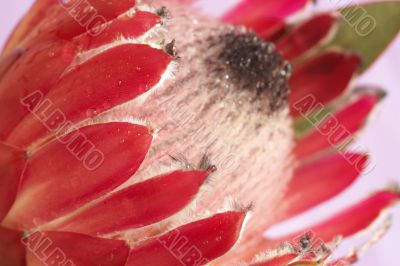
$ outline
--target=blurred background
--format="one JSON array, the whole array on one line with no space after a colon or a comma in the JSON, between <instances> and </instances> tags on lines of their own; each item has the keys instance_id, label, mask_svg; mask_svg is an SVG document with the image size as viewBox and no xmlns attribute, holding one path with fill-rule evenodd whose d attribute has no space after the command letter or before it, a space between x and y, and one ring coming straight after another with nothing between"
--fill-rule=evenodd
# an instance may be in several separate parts
<instances>
[{"instance_id":1,"label":"blurred background","mask_svg":"<svg viewBox=\"0 0 400 266\"><path fill-rule=\"evenodd\" d=\"M400 149L400 75L400 37L398 36L385 53L360 79L357 83L364 84L377 84L386 89L388 93L387 97L382 103L361 136L358 144L365 148L373 158L374 169L360 178L357 183L340 196L323 205L272 230L271 234L279 234L283 232L283 228L293 230L316 222L324 217L333 213L358 200L363 198L371 192L384 187L389 183L393 181L400 183L400 157L398 153ZM398 252L400 239L400 206L396 206L393 212L393 225L391 231L377 244L370 249L362 258L358 265L375 266L379 265L390 266L399 266ZM27 11L33 0L20 0L16 1L0 1L0 45L5 42L10 32L23 14ZM217 16L239 1L236 0L200 0L197 4L199 8L212 15ZM321 1L315 6L311 8L317 11L329 9L341 1ZM339 253L346 253L353 245L346 241L340 249ZM361 3L367 1L352 1ZM361 241L366 239L357 239Z\"/></svg>"}]
</instances>

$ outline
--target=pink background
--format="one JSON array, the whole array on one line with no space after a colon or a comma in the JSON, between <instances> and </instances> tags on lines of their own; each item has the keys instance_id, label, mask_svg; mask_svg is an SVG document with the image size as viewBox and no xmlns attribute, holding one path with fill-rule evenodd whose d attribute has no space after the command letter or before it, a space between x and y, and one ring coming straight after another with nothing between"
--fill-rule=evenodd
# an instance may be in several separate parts
<instances>
[{"instance_id":1,"label":"pink background","mask_svg":"<svg viewBox=\"0 0 400 266\"><path fill-rule=\"evenodd\" d=\"M282 227L294 229L303 226L332 213L355 201L364 197L370 192L383 187L389 182L395 180L400 181L400 174L397 168L400 163L398 153L400 149L400 128L399 124L400 108L399 70L400 66L400 40L399 36L386 52L379 60L361 79L358 83L365 84L379 84L388 90L388 96L376 112L370 124L363 133L359 141L360 145L373 155L373 162L376 167L369 173L362 176L357 183L342 195L337 197L326 204L301 216L273 229L269 234L278 234L282 233ZM374 266L380 265L389 266L399 266L398 255L400 236L400 205L393 212L394 223L390 233L364 255L359 264ZM4 43L10 31L31 4L33 0L20 0L16 1L0 1L0 43ZM219 14L228 8L235 0L214 1L210 0L202 0L198 6L211 14ZM339 252L345 252L350 248L351 244L345 243ZM318 9L323 9L327 6L319 6Z\"/></svg>"}]
</instances>

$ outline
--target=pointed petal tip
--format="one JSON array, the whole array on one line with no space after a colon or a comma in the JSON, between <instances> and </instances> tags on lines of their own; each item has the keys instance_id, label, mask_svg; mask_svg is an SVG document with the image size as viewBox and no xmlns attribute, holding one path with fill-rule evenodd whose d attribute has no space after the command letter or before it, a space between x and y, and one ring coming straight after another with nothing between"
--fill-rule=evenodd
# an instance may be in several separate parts
<instances>
[{"instance_id":1,"label":"pointed petal tip","mask_svg":"<svg viewBox=\"0 0 400 266\"><path fill-rule=\"evenodd\" d=\"M345 154L337 152L336 153L328 154L311 160L307 162L303 162L294 172L293 178L289 184L285 197L285 203L282 208L284 211L281 216L276 222L288 219L317 206L336 196L349 187L359 178L362 171L366 166L369 158L368 154L349 152ZM319 173L317 176L315 173ZM303 195L309 195L306 197Z\"/></svg>"},{"instance_id":2,"label":"pointed petal tip","mask_svg":"<svg viewBox=\"0 0 400 266\"><path fill-rule=\"evenodd\" d=\"M329 37L333 35L338 23L338 16L333 14L327 13L322 14L316 15L297 26L296 25L294 29L277 41L277 48L287 60L295 60L299 58L303 58L305 55L321 46L328 41Z\"/></svg>"},{"instance_id":3,"label":"pointed petal tip","mask_svg":"<svg viewBox=\"0 0 400 266\"><path fill-rule=\"evenodd\" d=\"M135 44L129 43L117 46L95 55L82 63L73 67L68 73L61 77L47 95L35 98L36 102L40 104L38 108L31 111L12 131L7 139L8 142L24 147L28 147L37 141L52 137L59 128L69 123L79 123L84 120L92 118L111 109L134 99L151 90L166 78L166 73L171 65L173 58L162 50L150 46L146 44ZM51 125L45 124L55 122L50 115L62 113L63 119ZM78 83L76 79L77 75L81 77ZM29 96L35 96L36 92Z\"/></svg>"},{"instance_id":4,"label":"pointed petal tip","mask_svg":"<svg viewBox=\"0 0 400 266\"><path fill-rule=\"evenodd\" d=\"M108 197L98 202L74 216L54 226L58 230L88 234L89 235L104 235L131 229L141 228L161 221L177 213L185 208L191 201L195 199L201 187L208 177L208 173L204 171L187 171L177 170L128 187L112 194Z\"/></svg>"},{"instance_id":5,"label":"pointed petal tip","mask_svg":"<svg viewBox=\"0 0 400 266\"><path fill-rule=\"evenodd\" d=\"M228 252L236 243L240 235L246 215L246 212L234 211L227 211L229 212L220 213L205 219L184 225L158 237L159 238L149 240L140 245L133 248L130 253L127 264L129 266L156 265L161 266L180 265L181 262L187 265L204 265Z\"/></svg>"},{"instance_id":6,"label":"pointed petal tip","mask_svg":"<svg viewBox=\"0 0 400 266\"><path fill-rule=\"evenodd\" d=\"M333 241L337 236L341 236L345 238L353 236L370 228L385 211L391 208L400 201L400 194L397 190L397 187L391 190L389 189L378 191L366 198L352 205L321 222L315 225L284 237L274 240L277 243L279 243L293 239L300 235L304 235L304 232L312 232L316 239L321 240L326 243Z\"/></svg>"},{"instance_id":7,"label":"pointed petal tip","mask_svg":"<svg viewBox=\"0 0 400 266\"><path fill-rule=\"evenodd\" d=\"M71 132L45 145L29 159L23 175L23 180L20 184L16 199L4 222L10 227L28 229L37 226L39 222L43 224L75 210L85 204L111 191L129 179L137 170L146 156L152 142L152 136L148 134L148 127L124 122L110 122L110 123L90 125Z\"/></svg>"},{"instance_id":8,"label":"pointed petal tip","mask_svg":"<svg viewBox=\"0 0 400 266\"><path fill-rule=\"evenodd\" d=\"M354 95L371 95L375 97L378 103L385 99L388 95L388 91L381 87L375 86L360 86L354 89Z\"/></svg>"},{"instance_id":9,"label":"pointed petal tip","mask_svg":"<svg viewBox=\"0 0 400 266\"><path fill-rule=\"evenodd\" d=\"M392 225L392 220L391 216L387 216L380 224L373 229L369 237L365 243L359 246L352 248L351 252L345 257L338 258L328 262L327 266L348 266L357 262L362 255L375 244L383 238L388 232Z\"/></svg>"},{"instance_id":10,"label":"pointed petal tip","mask_svg":"<svg viewBox=\"0 0 400 266\"><path fill-rule=\"evenodd\" d=\"M314 57L303 63L296 68L290 78L289 82L292 92L289 98L290 108L292 117L308 116L313 112L317 112L320 108L330 103L339 97L348 89L351 82L357 74L357 69L360 64L360 58L357 54L333 50L329 50ZM304 102L308 104L303 106Z\"/></svg>"},{"instance_id":11,"label":"pointed petal tip","mask_svg":"<svg viewBox=\"0 0 400 266\"><path fill-rule=\"evenodd\" d=\"M400 201L400 184L396 182L393 182L389 184L388 183L387 190L388 191L392 193L398 197Z\"/></svg>"},{"instance_id":12,"label":"pointed petal tip","mask_svg":"<svg viewBox=\"0 0 400 266\"><path fill-rule=\"evenodd\" d=\"M317 112L322 114L321 117L314 113L304 120L310 123L307 125L303 124L306 128L298 137L296 146L294 149L294 153L299 160L330 150L342 150L347 149L348 145L354 141L356 136L365 126L385 93L381 88L365 86L356 88L338 107L327 107L322 111Z\"/></svg>"}]
</instances>

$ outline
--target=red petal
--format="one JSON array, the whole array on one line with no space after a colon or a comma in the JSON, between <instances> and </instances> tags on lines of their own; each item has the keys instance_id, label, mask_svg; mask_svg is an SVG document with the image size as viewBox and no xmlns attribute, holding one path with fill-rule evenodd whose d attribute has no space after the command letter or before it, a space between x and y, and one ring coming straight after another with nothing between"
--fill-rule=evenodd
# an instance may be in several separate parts
<instances>
[{"instance_id":1,"label":"red petal","mask_svg":"<svg viewBox=\"0 0 400 266\"><path fill-rule=\"evenodd\" d=\"M329 35L334 26L336 21L336 17L330 14L321 14L323 15L318 15L305 22L296 28L291 32L282 38L277 42L277 48L287 60L292 60L303 54L313 48L317 45Z\"/></svg>"},{"instance_id":2,"label":"red petal","mask_svg":"<svg viewBox=\"0 0 400 266\"><path fill-rule=\"evenodd\" d=\"M143 34L161 22L160 17L153 13L140 11L137 11L133 17L129 17L117 18L110 22L110 24L104 30L100 35L94 36L88 32L76 37L75 40L82 48L86 50L95 48L115 40L122 37L127 38L132 38L137 37Z\"/></svg>"},{"instance_id":3,"label":"red petal","mask_svg":"<svg viewBox=\"0 0 400 266\"><path fill-rule=\"evenodd\" d=\"M30 266L66 265L83 266L97 266L101 265L112 266L118 266L125 265L126 260L129 253L129 248L124 241L118 240L96 238L79 234L63 232L34 232L23 241L27 248L27 264Z\"/></svg>"},{"instance_id":4,"label":"red petal","mask_svg":"<svg viewBox=\"0 0 400 266\"><path fill-rule=\"evenodd\" d=\"M127 180L134 174L146 155L151 143L152 137L148 129L142 126L125 123L109 123L90 126L78 130L50 143L33 155L28 161L18 193L16 201L5 219L4 224L11 228L28 229L44 223L76 209L82 205L112 190Z\"/></svg>"},{"instance_id":5,"label":"red petal","mask_svg":"<svg viewBox=\"0 0 400 266\"><path fill-rule=\"evenodd\" d=\"M337 195L352 184L360 174L360 170L364 168L368 159L367 155L348 153L346 155L339 153L335 153L324 157L306 164L302 165L295 170L292 180L289 184L288 189L285 195L285 215L280 220L286 219L301 213L326 201ZM349 161L350 157L353 161Z\"/></svg>"},{"instance_id":6,"label":"red petal","mask_svg":"<svg viewBox=\"0 0 400 266\"><path fill-rule=\"evenodd\" d=\"M16 231L10 230L0 227L0 265L9 266L25 266L25 248L21 241L21 233Z\"/></svg>"},{"instance_id":7,"label":"red petal","mask_svg":"<svg viewBox=\"0 0 400 266\"><path fill-rule=\"evenodd\" d=\"M142 227L162 220L184 208L193 198L198 192L200 187L208 176L209 172L199 171L183 171L179 170L132 186L115 193L108 198L101 201L92 206L68 220L61 225L56 226L57 230L90 234L105 234L123 230L125 229Z\"/></svg>"},{"instance_id":8,"label":"red petal","mask_svg":"<svg viewBox=\"0 0 400 266\"><path fill-rule=\"evenodd\" d=\"M254 0L242 0L239 4L224 16L223 21L238 25L243 25L254 30L263 37L271 36L271 29L277 30L276 29L283 26L286 18L290 15L298 11L305 6L308 0L286 0L276 1Z\"/></svg>"},{"instance_id":9,"label":"red petal","mask_svg":"<svg viewBox=\"0 0 400 266\"><path fill-rule=\"evenodd\" d=\"M333 115L329 115L314 131L297 141L294 151L295 156L299 159L303 159L318 152L324 151L329 148L341 148L342 144L347 142L357 132L364 126L367 118L379 100L379 95L367 94L369 95L364 95L360 98L347 106Z\"/></svg>"},{"instance_id":10,"label":"red petal","mask_svg":"<svg viewBox=\"0 0 400 266\"><path fill-rule=\"evenodd\" d=\"M0 142L0 221L4 218L7 213L14 202L17 191L18 186L23 169L25 165L26 160L23 155L25 155L23 151L6 145Z\"/></svg>"},{"instance_id":11,"label":"red petal","mask_svg":"<svg viewBox=\"0 0 400 266\"><path fill-rule=\"evenodd\" d=\"M47 93L74 58L76 53L76 47L70 43L62 42L55 42L57 43L45 44L34 47L27 51L13 66L1 81L0 85L1 89L0 94L0 139L5 139L13 129L29 112L20 101L37 89L46 95Z\"/></svg>"},{"instance_id":12,"label":"red petal","mask_svg":"<svg viewBox=\"0 0 400 266\"><path fill-rule=\"evenodd\" d=\"M280 36L284 34L287 25L286 24L283 20L281 21L276 21L275 19L267 18L258 18L260 19L255 19L246 23L245 23L247 28L251 29L257 33L257 35L264 39L272 42L277 40Z\"/></svg>"},{"instance_id":13,"label":"red petal","mask_svg":"<svg viewBox=\"0 0 400 266\"><path fill-rule=\"evenodd\" d=\"M160 81L162 75L173 58L162 51L142 44L125 44L106 51L69 71L48 94L45 98L39 101L47 107L40 106L36 109L19 124L9 137L8 142L20 146L26 146L49 133L53 133L58 127L66 121L73 122L78 122L101 113L115 106L131 100L150 89ZM54 121L54 115L56 111L62 114L61 121ZM30 105L30 99L28 98L26 105Z\"/></svg>"},{"instance_id":14,"label":"red petal","mask_svg":"<svg viewBox=\"0 0 400 266\"><path fill-rule=\"evenodd\" d=\"M318 104L324 104L338 97L348 86L353 77L356 73L357 69L360 64L360 59L357 55L338 53L340 52L327 52L312 59L304 64L297 67L290 79L289 84L292 90L289 101L291 108L291 114L294 116L300 115L299 110L295 106L305 98L310 95L314 98L314 103L308 108L312 109Z\"/></svg>"},{"instance_id":15,"label":"red petal","mask_svg":"<svg viewBox=\"0 0 400 266\"><path fill-rule=\"evenodd\" d=\"M253 27L257 29L257 34L266 40L275 43L279 38L283 36L287 29L287 24L284 22L278 22L270 23L267 26L263 25L263 21L259 21L259 23L254 25L255 26Z\"/></svg>"},{"instance_id":16,"label":"red petal","mask_svg":"<svg viewBox=\"0 0 400 266\"><path fill-rule=\"evenodd\" d=\"M264 18L268 18L275 21L282 21L288 16L304 7L308 0L291 0L275 1L253 0L242 0L239 4L224 16L223 20L230 23L237 24L246 25L246 22L254 21L254 19Z\"/></svg>"},{"instance_id":17,"label":"red petal","mask_svg":"<svg viewBox=\"0 0 400 266\"><path fill-rule=\"evenodd\" d=\"M24 41L24 46L30 46L33 44L50 40L55 40L60 39L65 40L69 40L74 37L87 31L90 31L94 35L100 35L105 28L100 25L105 25L107 21L112 20L132 8L135 4L135 0L124 0L126 1L116 0L109 1L101 0L90 0L84 1L74 0L69 2L64 1L64 4L59 4L52 7L41 22Z\"/></svg>"},{"instance_id":18,"label":"red petal","mask_svg":"<svg viewBox=\"0 0 400 266\"><path fill-rule=\"evenodd\" d=\"M313 232L318 240L320 240L326 243L331 242L337 236L349 237L365 229L375 221L384 210L392 205L400 199L400 195L397 193L389 191L381 191L360 202L337 214L323 222L304 230L306 232ZM303 233L298 232L296 233L284 238L286 240L294 239ZM280 243L283 239L279 241Z\"/></svg>"},{"instance_id":19,"label":"red petal","mask_svg":"<svg viewBox=\"0 0 400 266\"><path fill-rule=\"evenodd\" d=\"M218 214L209 218L185 225L155 239L150 240L132 249L128 259L127 266L133 266L154 265L161 266L190 265L203 265L226 253L236 242L240 234L243 222L246 214L242 212L234 212L229 212Z\"/></svg>"}]
</instances>

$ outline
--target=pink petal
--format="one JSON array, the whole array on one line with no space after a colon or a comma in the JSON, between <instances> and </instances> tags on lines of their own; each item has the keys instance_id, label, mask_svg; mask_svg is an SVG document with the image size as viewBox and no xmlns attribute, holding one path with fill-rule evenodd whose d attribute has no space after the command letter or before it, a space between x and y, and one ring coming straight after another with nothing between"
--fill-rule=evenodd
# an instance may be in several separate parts
<instances>
[{"instance_id":1,"label":"pink petal","mask_svg":"<svg viewBox=\"0 0 400 266\"><path fill-rule=\"evenodd\" d=\"M21 175L25 165L26 161L24 151L18 149L13 147L8 146L0 142L0 222L4 218L7 213L12 205L15 199Z\"/></svg>"},{"instance_id":2,"label":"pink petal","mask_svg":"<svg viewBox=\"0 0 400 266\"><path fill-rule=\"evenodd\" d=\"M244 212L237 212L232 211L224 213L218 214L209 218L188 224L178 228L155 239L152 239L132 249L128 259L127 266L138 266L149 265L166 266L187 265L204 265L229 251L236 242L240 234L244 219L246 215Z\"/></svg>"},{"instance_id":3,"label":"pink petal","mask_svg":"<svg viewBox=\"0 0 400 266\"><path fill-rule=\"evenodd\" d=\"M318 104L325 104L341 95L348 86L353 77L356 73L357 69L360 64L360 58L356 55L337 52L326 52L297 67L290 79L289 84L292 90L289 99L291 109L291 113L294 117L299 115L299 111L295 106L306 97L311 95L314 99L314 103L310 107L311 109Z\"/></svg>"},{"instance_id":4,"label":"pink petal","mask_svg":"<svg viewBox=\"0 0 400 266\"><path fill-rule=\"evenodd\" d=\"M297 141L294 151L295 156L299 159L303 159L307 157L330 148L341 148L342 144L347 142L349 140L364 126L369 115L376 105L379 99L379 95L375 94L367 94L354 101L336 113L327 117L315 130Z\"/></svg>"},{"instance_id":5,"label":"pink petal","mask_svg":"<svg viewBox=\"0 0 400 266\"><path fill-rule=\"evenodd\" d=\"M128 229L142 227L162 220L184 208L195 196L206 179L209 173L206 171L185 171L179 170L129 187L118 192L88 208L78 214L60 225L56 226L57 230L83 233L92 235L97 234L105 234Z\"/></svg>"},{"instance_id":6,"label":"pink petal","mask_svg":"<svg viewBox=\"0 0 400 266\"><path fill-rule=\"evenodd\" d=\"M318 240L320 240L326 243L331 242L337 236L349 237L365 229L373 223L385 209L391 206L399 200L400 196L398 193L390 191L380 191L358 203L338 213L324 221L316 225L302 231L305 232L313 232ZM286 240L294 239L300 235L302 235L303 232L298 232L278 240L280 242Z\"/></svg>"},{"instance_id":7,"label":"pink petal","mask_svg":"<svg viewBox=\"0 0 400 266\"><path fill-rule=\"evenodd\" d=\"M7 142L20 146L26 146L38 139L54 131L53 127L57 128L67 121L75 123L99 114L115 106L126 102L149 90L160 81L162 75L165 71L172 58L163 51L140 44L126 44L110 49L79 65L62 77L59 81L43 99L39 99L40 103L47 103L43 109L40 105L35 109L31 106L32 99L41 98L35 92L26 98L23 102L33 113L26 117L11 134ZM53 120L54 112L62 114L61 122ZM49 127L48 123L55 123Z\"/></svg>"},{"instance_id":8,"label":"pink petal","mask_svg":"<svg viewBox=\"0 0 400 266\"><path fill-rule=\"evenodd\" d=\"M96 238L84 235L66 232L34 232L27 237L23 241L27 249L27 265L32 266L65 265L66 266L97 266L101 265L112 266L118 266L125 265L126 260L129 253L129 248L125 242L120 240Z\"/></svg>"},{"instance_id":9,"label":"pink petal","mask_svg":"<svg viewBox=\"0 0 400 266\"><path fill-rule=\"evenodd\" d=\"M312 161L308 163L299 166L295 171L292 179L288 186L285 196L285 214L280 220L287 219L310 209L328 200L337 195L354 183L354 182L361 173L361 171L365 166L368 159L368 155L349 153L345 154L339 153L334 153Z\"/></svg>"},{"instance_id":10,"label":"pink petal","mask_svg":"<svg viewBox=\"0 0 400 266\"><path fill-rule=\"evenodd\" d=\"M115 188L127 180L134 174L146 155L151 143L152 138L151 134L146 127L127 123L110 123L94 125L82 128L50 143L41 149L30 158L24 172L15 203L3 223L9 228L28 229L43 224L71 211Z\"/></svg>"},{"instance_id":11,"label":"pink petal","mask_svg":"<svg viewBox=\"0 0 400 266\"><path fill-rule=\"evenodd\" d=\"M297 27L291 32L282 38L277 42L277 48L287 60L292 60L302 55L306 52L317 46L322 41L328 37L335 25L337 21L336 17L330 14L321 14L323 15L318 15L310 19Z\"/></svg>"},{"instance_id":12,"label":"pink petal","mask_svg":"<svg viewBox=\"0 0 400 266\"><path fill-rule=\"evenodd\" d=\"M23 55L12 67L0 82L1 89L0 94L0 139L5 139L15 127L29 112L22 104L21 100L36 90L40 91L46 95L48 92L74 58L76 53L76 48L73 44L64 42L49 43L51 44L46 43L32 48L23 54Z\"/></svg>"}]
</instances>

